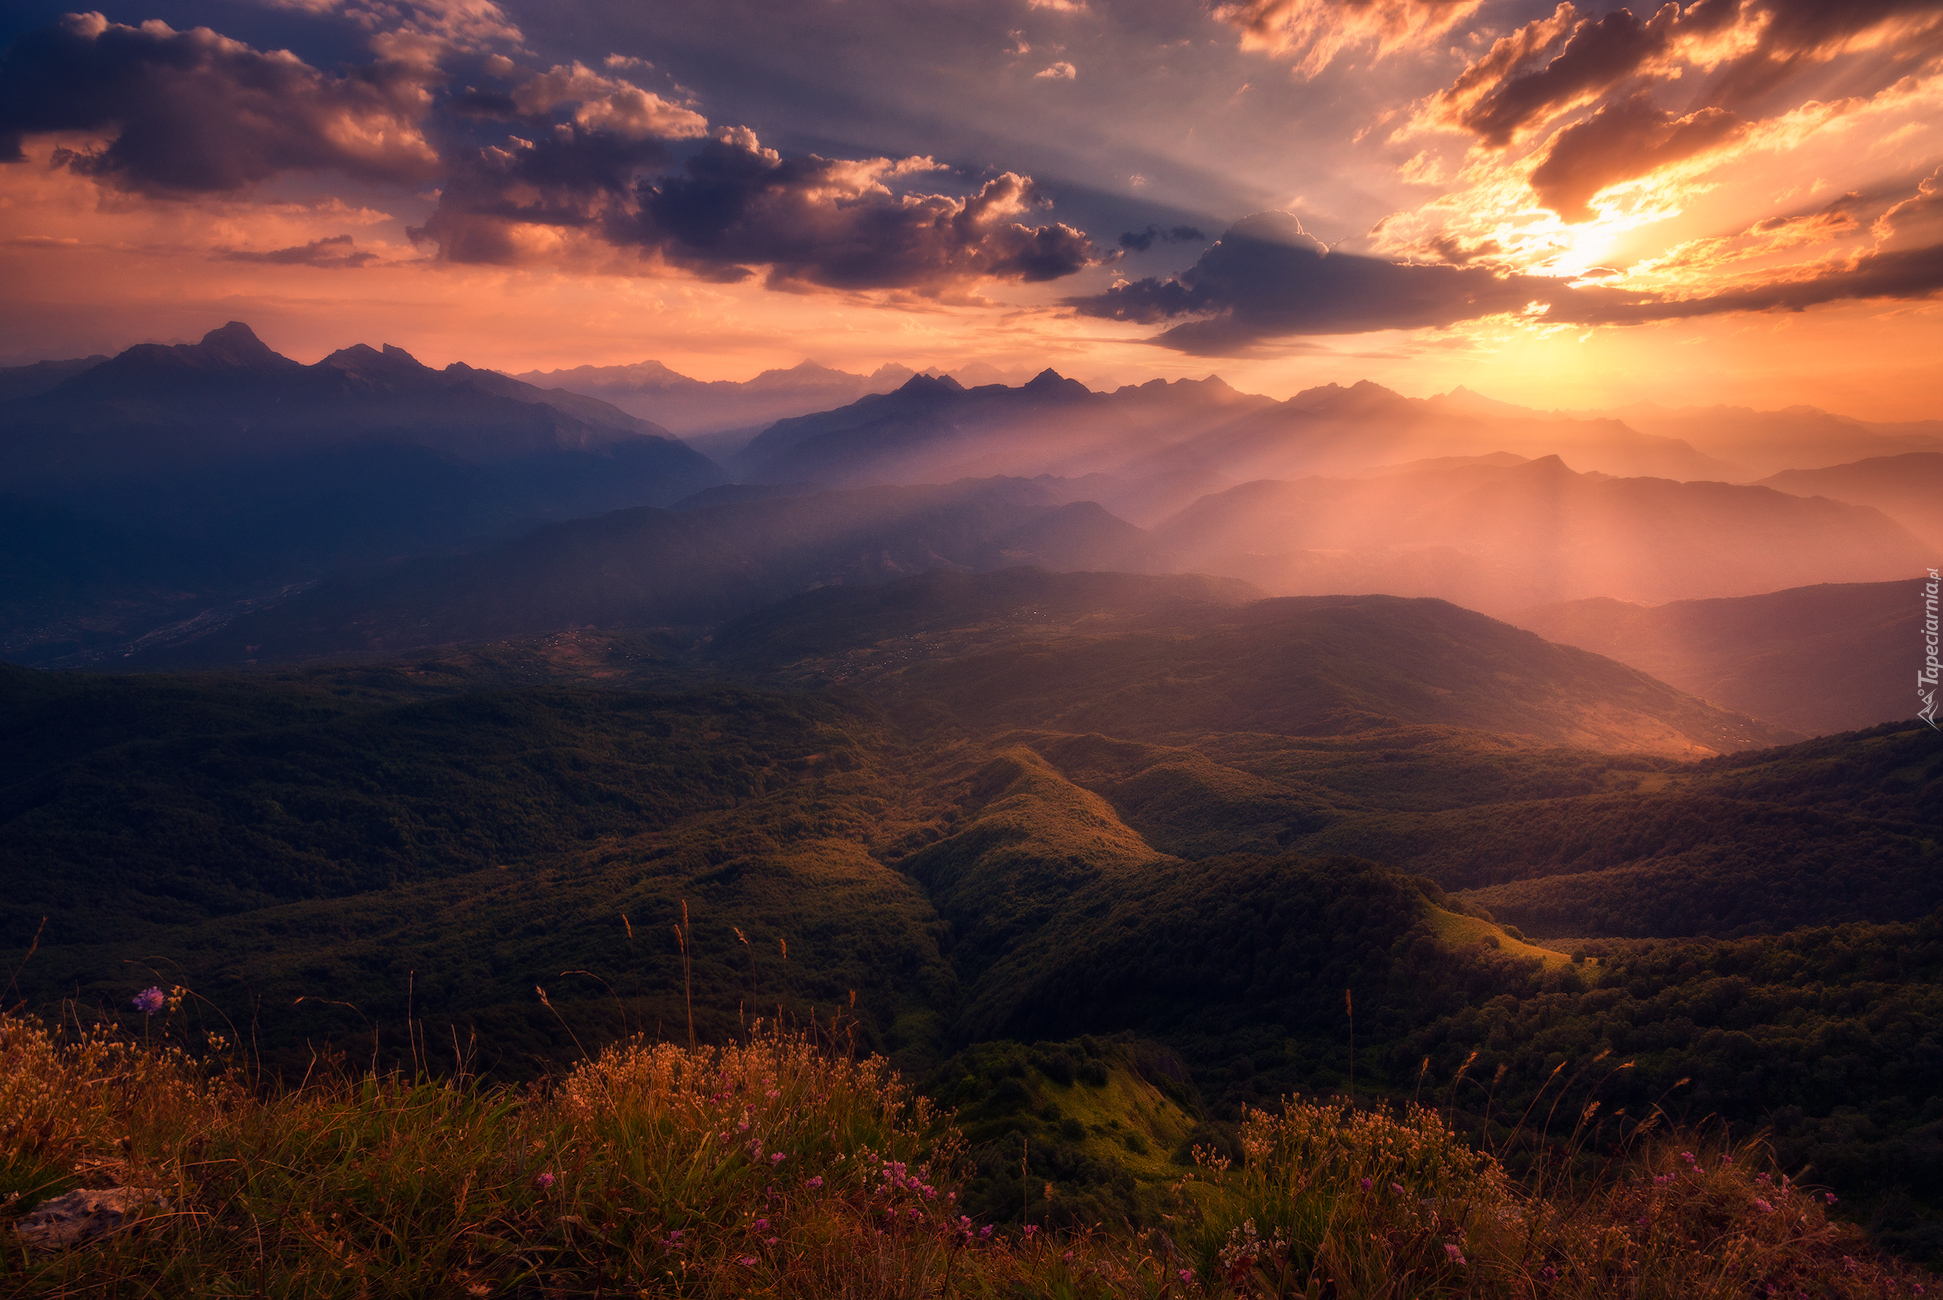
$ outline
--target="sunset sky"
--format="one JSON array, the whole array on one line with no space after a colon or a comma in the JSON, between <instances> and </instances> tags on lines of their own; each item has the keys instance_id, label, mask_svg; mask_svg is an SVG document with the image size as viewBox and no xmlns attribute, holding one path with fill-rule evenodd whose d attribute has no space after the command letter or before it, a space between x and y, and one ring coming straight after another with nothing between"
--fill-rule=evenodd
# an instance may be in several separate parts
<instances>
[{"instance_id":1,"label":"sunset sky","mask_svg":"<svg viewBox=\"0 0 1943 1300\"><path fill-rule=\"evenodd\" d=\"M1195 0L553 0L118 0L97 14L13 0L0 25L0 365L190 339L233 318L305 362L359 340L507 370L657 360L697 378L738 378L808 358L840 368L1050 365L1095 385L1212 373L1278 397L1313 384L1369 378L1416 396L1456 386L1543 406L1807 403L1883 421L1943 417L1943 0L1714 0L1632 9L1491 0L1250 0L1212 5Z\"/></svg>"}]
</instances>

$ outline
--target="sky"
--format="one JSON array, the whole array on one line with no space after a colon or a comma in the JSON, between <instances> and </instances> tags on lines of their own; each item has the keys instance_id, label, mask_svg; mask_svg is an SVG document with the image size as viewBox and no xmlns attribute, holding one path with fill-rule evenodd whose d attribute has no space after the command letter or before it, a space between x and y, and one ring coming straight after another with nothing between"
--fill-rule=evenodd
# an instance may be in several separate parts
<instances>
[{"instance_id":1,"label":"sky","mask_svg":"<svg viewBox=\"0 0 1943 1300\"><path fill-rule=\"evenodd\" d=\"M1097 386L1213 373L1278 398L1314 384L1372 379L1415 397L1456 387L1544 407L1809 404L1886 422L1943 416L1943 0L1709 0L1632 9L1501 0L530 0L120 0L96 13L11 0L0 27L0 365L191 339L233 318L304 362L356 341L514 371L656 360L701 379L739 379L806 359L859 372L885 364L1053 368Z\"/></svg>"}]
</instances>

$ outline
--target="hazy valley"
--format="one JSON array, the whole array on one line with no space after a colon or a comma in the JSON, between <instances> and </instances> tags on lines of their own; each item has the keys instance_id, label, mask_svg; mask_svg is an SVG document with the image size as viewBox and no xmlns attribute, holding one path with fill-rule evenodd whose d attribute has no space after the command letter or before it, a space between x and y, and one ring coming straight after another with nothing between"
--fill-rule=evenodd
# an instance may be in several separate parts
<instances>
[{"instance_id":1,"label":"hazy valley","mask_svg":"<svg viewBox=\"0 0 1943 1300\"><path fill-rule=\"evenodd\" d=\"M999 1173L1006 1143L1037 1134L1067 1215L1151 1215L1172 1159L1286 1092L1393 1096L1470 1071L1496 1079L1490 1109L1532 1105L1559 1061L1623 1052L1636 1068L1604 1085L1604 1105L1640 1108L1678 1091L1682 1113L1768 1129L1779 1153L1867 1204L1878 1240L1920 1256L1937 1249L1943 1006L1937 1003L1943 744L1915 714L1925 573L1937 558L1921 475L1939 451L1837 465L1747 463L1748 426L1799 427L1800 414L1642 420L1532 412L1461 393L1415 401L1366 383L1271 401L1207 378L1095 392L1049 371L1014 387L918 374L875 394L816 373L724 393L641 369L509 377L356 346L301 367L233 323L198 343L0 375L0 563L7 576L0 676L0 956L28 1007L115 1006L132 982L179 984L247 1033L262 1069L299 1077L322 1043L417 1062L428 1044L496 1079L532 1079L630 1032L731 1041L756 1017L851 1017L856 1037L964 1108L979 1213L1017 1217ZM1109 1088L1078 1129L993 1093L1005 1076L1060 1089L1057 1045ZM693 428L821 395L847 400L692 447L650 418L663 400ZM1105 1137L1140 1107L1140 1143Z\"/></svg>"}]
</instances>

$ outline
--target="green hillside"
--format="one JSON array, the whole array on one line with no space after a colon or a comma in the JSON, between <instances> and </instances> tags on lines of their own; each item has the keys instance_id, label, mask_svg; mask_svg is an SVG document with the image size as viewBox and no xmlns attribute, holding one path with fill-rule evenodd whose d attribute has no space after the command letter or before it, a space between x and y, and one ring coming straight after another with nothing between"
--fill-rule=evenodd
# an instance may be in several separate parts
<instances>
[{"instance_id":1,"label":"green hillside","mask_svg":"<svg viewBox=\"0 0 1943 1300\"><path fill-rule=\"evenodd\" d=\"M149 983L193 989L189 1007L275 1073L300 1076L320 1049L530 1079L629 1033L723 1041L780 1015L802 1026L851 1017L855 1038L966 1101L1015 1077L1028 1095L972 1124L992 1164L967 1193L1010 1205L1011 1133L1042 1144L1075 1213L1149 1213L1159 1151L1183 1126L1233 1123L1245 1107L1298 1089L1396 1096L1444 1086L1477 1125L1538 1096L1556 1066L1610 1049L1635 1061L1602 1095L1638 1114L1684 1077L1683 1104L1759 1125L1906 1218L1909 1249L1927 1249L1943 1010L1935 1001L1941 741L1915 724L1685 760L1697 737L1733 748L1757 727L1614 664L1433 601L1248 601L1247 592L1199 580L1011 571L803 597L716 633L587 633L443 650L406 662L221 676L84 676L9 670L0 681L0 959L29 1008L111 1016ZM1066 1092L1055 1057L994 1043L1080 1043L1088 1037L1172 1053L1180 1077L1113 1057L1111 1096ZM1573 747L1595 725L1619 749Z\"/></svg>"}]
</instances>

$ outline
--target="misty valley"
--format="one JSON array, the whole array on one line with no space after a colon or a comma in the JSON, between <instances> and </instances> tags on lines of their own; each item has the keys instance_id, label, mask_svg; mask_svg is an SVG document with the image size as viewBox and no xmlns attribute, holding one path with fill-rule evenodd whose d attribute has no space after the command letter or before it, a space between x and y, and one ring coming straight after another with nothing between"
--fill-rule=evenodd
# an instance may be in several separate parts
<instances>
[{"instance_id":1,"label":"misty valley","mask_svg":"<svg viewBox=\"0 0 1943 1300\"><path fill-rule=\"evenodd\" d=\"M787 371L749 385L698 385L658 366L513 377L357 345L300 366L232 322L198 342L0 372L0 718L0 952L13 1013L164 1035L246 1062L257 1087L296 1086L322 1069L515 1087L621 1068L623 1043L786 1053L785 1031L887 1058L958 1134L953 1212L1010 1231L1112 1225L1176 1251L1186 1184L1233 1165L1264 1178L1262 1124L1284 1097L1352 1099L1369 1114L1438 1096L1413 1122L1520 1172L1631 1149L1665 1123L1761 1143L1776 1170L1821 1186L1891 1259L1943 1259L1943 741L1917 714L1926 578L1942 537L1943 423L1892 427L1803 412L1537 412L1458 392L1419 401L1367 383L1268 400L1209 377L1096 391L1054 374L967 386L947 373ZM8 1158L9 1206L77 1184L51 1131ZM1187 1270L1233 1269L1239 1225ZM648 418L664 398L696 445ZM776 417L779 402L850 399ZM773 1078L784 1057L736 1058Z\"/></svg>"}]
</instances>

